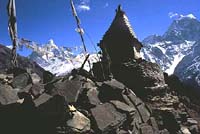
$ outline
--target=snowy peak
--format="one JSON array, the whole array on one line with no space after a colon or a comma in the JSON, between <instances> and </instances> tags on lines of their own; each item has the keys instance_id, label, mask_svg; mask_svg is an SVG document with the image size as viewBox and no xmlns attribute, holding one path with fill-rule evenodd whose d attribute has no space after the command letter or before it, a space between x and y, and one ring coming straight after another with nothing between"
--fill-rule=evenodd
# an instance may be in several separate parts
<instances>
[{"instance_id":1,"label":"snowy peak","mask_svg":"<svg viewBox=\"0 0 200 134\"><path fill-rule=\"evenodd\" d=\"M163 36L163 37L165 40L176 41L180 41L187 40L191 41L195 40L199 40L200 38L199 34L196 33L200 33L200 22L191 14L190 14L185 16L181 15L183 16L178 18L180 19L175 19L169 27L168 29Z\"/></svg>"},{"instance_id":2,"label":"snowy peak","mask_svg":"<svg viewBox=\"0 0 200 134\"><path fill-rule=\"evenodd\" d=\"M40 66L46 70L51 72L54 74L59 75L63 75L68 73L71 72L72 69L81 67L81 66L85 59L86 54L84 52L83 54L82 46L78 47L68 48L70 47L57 46L52 39L48 41L48 43L40 47L41 51L42 50L48 51L48 53L42 53L37 51L33 51L29 57L30 60L37 62ZM98 55L96 54L91 54L89 58L91 64L92 63L98 61ZM84 67L84 69L89 70L89 65L87 62Z\"/></svg>"},{"instance_id":3,"label":"snowy peak","mask_svg":"<svg viewBox=\"0 0 200 134\"><path fill-rule=\"evenodd\" d=\"M194 45L200 38L199 34L200 32L200 22L191 14L184 16L182 15L176 16L177 18L173 20L172 24L171 24L166 32L161 36L157 35L153 35L149 36L143 40L144 47L142 50L142 54L143 58L149 61L154 62L160 65L163 70L169 74L173 74L176 67L183 58L188 55L191 54L194 47ZM175 17L175 13L174 16L172 14L171 17Z\"/></svg>"},{"instance_id":4,"label":"snowy peak","mask_svg":"<svg viewBox=\"0 0 200 134\"><path fill-rule=\"evenodd\" d=\"M54 43L53 39L50 39L46 45L44 47L48 48L50 51L54 49L58 49L58 46Z\"/></svg>"},{"instance_id":5,"label":"snowy peak","mask_svg":"<svg viewBox=\"0 0 200 134\"><path fill-rule=\"evenodd\" d=\"M171 12L167 15L172 19L177 20L185 19L183 18L194 19L198 19L192 14L190 14L184 15L176 13Z\"/></svg>"}]
</instances>

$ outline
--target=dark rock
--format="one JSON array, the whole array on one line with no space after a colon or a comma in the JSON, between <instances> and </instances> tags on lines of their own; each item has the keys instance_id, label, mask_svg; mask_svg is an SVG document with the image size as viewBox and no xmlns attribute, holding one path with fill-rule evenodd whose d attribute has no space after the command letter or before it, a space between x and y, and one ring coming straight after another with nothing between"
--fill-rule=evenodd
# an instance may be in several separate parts
<instances>
[{"instance_id":1,"label":"dark rock","mask_svg":"<svg viewBox=\"0 0 200 134\"><path fill-rule=\"evenodd\" d=\"M6 104L12 103L17 101L18 99L16 91L13 90L11 86L7 85L4 85L0 83L0 100L1 104L5 105Z\"/></svg>"},{"instance_id":2,"label":"dark rock","mask_svg":"<svg viewBox=\"0 0 200 134\"><path fill-rule=\"evenodd\" d=\"M126 87L124 84L114 79L109 80L111 81L107 81L103 82L103 84L110 87L115 90L121 90L121 91L125 89Z\"/></svg>"},{"instance_id":3,"label":"dark rock","mask_svg":"<svg viewBox=\"0 0 200 134\"><path fill-rule=\"evenodd\" d=\"M132 116L132 114L133 116L136 110L134 107L131 107L122 102L118 101L113 101L115 100L109 102L112 104L113 104L118 111L123 113L124 112Z\"/></svg>"},{"instance_id":4,"label":"dark rock","mask_svg":"<svg viewBox=\"0 0 200 134\"><path fill-rule=\"evenodd\" d=\"M141 117L143 122L146 123L150 118L150 113L144 104L140 104L142 105L137 106L138 111Z\"/></svg>"},{"instance_id":5,"label":"dark rock","mask_svg":"<svg viewBox=\"0 0 200 134\"><path fill-rule=\"evenodd\" d=\"M14 77L15 77L21 74L27 73L27 70L22 68L16 67L10 70L11 72L9 73L13 73Z\"/></svg>"},{"instance_id":6,"label":"dark rock","mask_svg":"<svg viewBox=\"0 0 200 134\"><path fill-rule=\"evenodd\" d=\"M27 85L25 88L21 89L16 89L14 90L18 90L18 92L24 92L29 93L33 85L31 84Z\"/></svg>"},{"instance_id":7,"label":"dark rock","mask_svg":"<svg viewBox=\"0 0 200 134\"><path fill-rule=\"evenodd\" d=\"M99 105L94 108L91 109L91 111L92 115L96 122L97 126L100 131L101 132L107 134L111 131L116 129L119 128L120 124L121 126L122 124L126 119L126 116L125 115L118 112L116 110L112 104L106 103L105 104Z\"/></svg>"},{"instance_id":8,"label":"dark rock","mask_svg":"<svg viewBox=\"0 0 200 134\"><path fill-rule=\"evenodd\" d=\"M140 130L141 134L155 134L151 126L150 126L146 124L142 124Z\"/></svg>"},{"instance_id":9,"label":"dark rock","mask_svg":"<svg viewBox=\"0 0 200 134\"><path fill-rule=\"evenodd\" d=\"M15 77L14 78L12 84L13 87L16 88L22 89L26 87L28 85L32 83L32 80L29 74L27 73L24 73L20 74Z\"/></svg>"},{"instance_id":10,"label":"dark rock","mask_svg":"<svg viewBox=\"0 0 200 134\"><path fill-rule=\"evenodd\" d=\"M157 123L154 117L151 117L150 119L150 123L149 123L152 127L155 133L159 133L159 128Z\"/></svg>"},{"instance_id":11,"label":"dark rock","mask_svg":"<svg viewBox=\"0 0 200 134\"><path fill-rule=\"evenodd\" d=\"M45 89L44 90L44 85L39 83L37 84L33 84L29 92L32 94L30 95L32 95L36 98L40 96L44 91Z\"/></svg>"},{"instance_id":12,"label":"dark rock","mask_svg":"<svg viewBox=\"0 0 200 134\"><path fill-rule=\"evenodd\" d=\"M111 100L123 100L122 93L123 89L124 91L125 86L121 83L113 79L111 81L107 81L103 83L101 87L99 87L99 98L101 102L109 102Z\"/></svg>"},{"instance_id":13,"label":"dark rock","mask_svg":"<svg viewBox=\"0 0 200 134\"><path fill-rule=\"evenodd\" d=\"M38 111L39 116L45 125L46 124L47 126L51 125L54 129L57 126L61 125L61 126L65 124L65 122L69 116L69 110L68 105L63 96L56 95L54 96L38 106L37 109L37 113ZM44 99L46 99L44 95L43 98ZM42 98L41 97L40 104L42 100Z\"/></svg>"},{"instance_id":14,"label":"dark rock","mask_svg":"<svg viewBox=\"0 0 200 134\"><path fill-rule=\"evenodd\" d=\"M136 96L134 92L129 89L125 90L124 90L123 94L127 94L128 97L132 103L136 106L137 106L143 103L141 99Z\"/></svg>"},{"instance_id":15,"label":"dark rock","mask_svg":"<svg viewBox=\"0 0 200 134\"><path fill-rule=\"evenodd\" d=\"M101 104L101 102L98 97L99 91L95 88L91 88L93 89L90 89L87 93L88 100L90 104L95 105L95 106Z\"/></svg>"},{"instance_id":16,"label":"dark rock","mask_svg":"<svg viewBox=\"0 0 200 134\"><path fill-rule=\"evenodd\" d=\"M54 76L53 74L48 71L44 71L43 74L43 83L47 83L53 80Z\"/></svg>"},{"instance_id":17,"label":"dark rock","mask_svg":"<svg viewBox=\"0 0 200 134\"><path fill-rule=\"evenodd\" d=\"M170 111L164 110L166 111L162 111L161 115L163 119L164 127L168 129L167 130L171 133L176 133L179 129L180 131L180 127L175 117L175 116L172 111Z\"/></svg>"},{"instance_id":18,"label":"dark rock","mask_svg":"<svg viewBox=\"0 0 200 134\"><path fill-rule=\"evenodd\" d=\"M22 106L23 107L30 110L31 111L33 107L34 110L35 106L35 103L33 101L33 97L28 93L24 92L20 92L19 91L18 96L20 99L24 99L23 103L21 104Z\"/></svg>"},{"instance_id":19,"label":"dark rock","mask_svg":"<svg viewBox=\"0 0 200 134\"><path fill-rule=\"evenodd\" d=\"M93 67L92 70L94 73L95 78L96 76L96 80L101 81L108 80L109 78L110 72L109 67L107 62L100 61L102 62L93 63Z\"/></svg>"},{"instance_id":20,"label":"dark rock","mask_svg":"<svg viewBox=\"0 0 200 134\"><path fill-rule=\"evenodd\" d=\"M199 129L197 125L193 125L189 127L190 132L193 134L199 134L200 130L199 132Z\"/></svg>"},{"instance_id":21,"label":"dark rock","mask_svg":"<svg viewBox=\"0 0 200 134\"><path fill-rule=\"evenodd\" d=\"M81 92L83 81L84 78L80 76L76 76L76 77L70 80L66 79L67 80L60 80L54 83L50 83L45 86L45 90L48 94L53 95L58 95L56 94L63 96L66 100L67 102L72 103L77 101L79 93Z\"/></svg>"},{"instance_id":22,"label":"dark rock","mask_svg":"<svg viewBox=\"0 0 200 134\"><path fill-rule=\"evenodd\" d=\"M51 96L45 93L43 93L43 94L38 97L38 98L34 100L34 102L36 106L37 107L46 102L54 96Z\"/></svg>"}]
</instances>

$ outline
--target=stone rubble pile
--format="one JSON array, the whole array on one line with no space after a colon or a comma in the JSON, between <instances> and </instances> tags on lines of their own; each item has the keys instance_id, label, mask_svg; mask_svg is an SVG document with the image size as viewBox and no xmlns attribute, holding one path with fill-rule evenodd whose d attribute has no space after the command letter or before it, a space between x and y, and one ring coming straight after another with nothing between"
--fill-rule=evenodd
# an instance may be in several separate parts
<instances>
[{"instance_id":1,"label":"stone rubble pile","mask_svg":"<svg viewBox=\"0 0 200 134\"><path fill-rule=\"evenodd\" d=\"M95 81L95 79L91 79L77 73L61 77L56 77L47 72L41 77L35 73L30 74L24 70L20 73L0 74L0 100L1 104L0 109L0 124L3 128L2 131L13 133L12 129L8 130L11 127L15 128L14 132L25 133L30 132L30 130L35 133L62 134L133 134L196 134L200 133L199 128L199 122L188 109L187 105L183 102L181 97L173 90L172 92L169 87L161 93L150 94L138 97L135 93L135 89L132 89L125 84L113 78L109 80L101 81ZM140 90L138 89L136 93Z\"/></svg>"}]
</instances>

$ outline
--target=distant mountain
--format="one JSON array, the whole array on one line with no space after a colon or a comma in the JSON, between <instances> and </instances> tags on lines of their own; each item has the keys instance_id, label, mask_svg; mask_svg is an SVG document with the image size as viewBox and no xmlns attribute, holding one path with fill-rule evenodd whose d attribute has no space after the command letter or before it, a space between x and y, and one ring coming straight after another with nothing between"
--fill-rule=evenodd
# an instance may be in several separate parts
<instances>
[{"instance_id":1,"label":"distant mountain","mask_svg":"<svg viewBox=\"0 0 200 134\"><path fill-rule=\"evenodd\" d=\"M37 62L40 66L56 75L63 75L68 73L71 72L72 69L81 67L81 66L85 59L85 55L82 50L83 49L76 47L78 48L71 49L73 48L59 47L55 44L53 40L49 40L49 42L43 46L41 47L43 48L47 50L48 50L48 54L44 54L36 52L37 51L32 52L28 59L32 59L30 60ZM97 61L98 59L98 58L97 54L91 54L89 58L90 62L92 63ZM89 70L89 65L87 62L84 67L84 69Z\"/></svg>"},{"instance_id":2,"label":"distant mountain","mask_svg":"<svg viewBox=\"0 0 200 134\"><path fill-rule=\"evenodd\" d=\"M181 15L176 19L175 19L169 27L167 31L161 36L157 35L153 35L149 36L142 41L144 45L144 47L142 51L143 58L149 61L158 63L162 68L163 70L169 74L173 74L176 67L181 60L186 56L192 53L193 48L196 41L200 40L200 35L199 37L200 29L200 23L194 16L190 14L185 16Z\"/></svg>"},{"instance_id":3,"label":"distant mountain","mask_svg":"<svg viewBox=\"0 0 200 134\"><path fill-rule=\"evenodd\" d=\"M200 41L199 41L194 44L194 47L191 53L183 58L183 59L177 66L174 73L184 82L196 88L199 88L200 86Z\"/></svg>"}]
</instances>

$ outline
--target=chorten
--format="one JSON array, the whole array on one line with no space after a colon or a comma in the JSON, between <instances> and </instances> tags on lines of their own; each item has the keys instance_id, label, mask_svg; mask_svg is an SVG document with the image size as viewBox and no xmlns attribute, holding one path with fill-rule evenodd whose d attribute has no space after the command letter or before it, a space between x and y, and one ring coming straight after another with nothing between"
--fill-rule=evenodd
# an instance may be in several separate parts
<instances>
[{"instance_id":1,"label":"chorten","mask_svg":"<svg viewBox=\"0 0 200 134\"><path fill-rule=\"evenodd\" d=\"M142 47L142 45L138 40L135 33L132 28L127 16L126 15L124 11L123 12L120 5L119 5L117 10L116 11L116 15L114 19L109 28L98 45L101 48L102 52L102 60L105 61L116 64L119 63L123 63L128 61L132 59L134 59L136 60L141 58L140 51Z\"/></svg>"}]
</instances>

